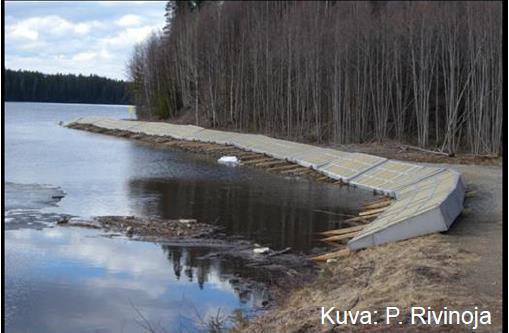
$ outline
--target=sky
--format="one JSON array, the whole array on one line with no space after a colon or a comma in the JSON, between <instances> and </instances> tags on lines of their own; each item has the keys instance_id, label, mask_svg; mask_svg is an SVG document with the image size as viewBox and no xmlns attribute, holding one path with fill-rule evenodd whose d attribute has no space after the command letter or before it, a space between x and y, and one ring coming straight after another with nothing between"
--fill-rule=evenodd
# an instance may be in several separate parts
<instances>
[{"instance_id":1,"label":"sky","mask_svg":"<svg viewBox=\"0 0 509 333\"><path fill-rule=\"evenodd\" d=\"M166 1L5 1L5 64L8 69L16 69L34 70L46 73L55 73L94 74L116 79L127 79L126 68L134 45L142 41L153 32L160 31L164 24L164 9Z\"/></svg>"}]
</instances>

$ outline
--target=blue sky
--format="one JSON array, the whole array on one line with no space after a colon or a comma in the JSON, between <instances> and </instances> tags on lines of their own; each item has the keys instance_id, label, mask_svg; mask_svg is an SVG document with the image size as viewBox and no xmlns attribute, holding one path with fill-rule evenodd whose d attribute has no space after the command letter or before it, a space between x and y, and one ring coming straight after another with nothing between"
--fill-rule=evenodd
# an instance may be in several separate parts
<instances>
[{"instance_id":1,"label":"blue sky","mask_svg":"<svg viewBox=\"0 0 509 333\"><path fill-rule=\"evenodd\" d=\"M5 60L6 68L35 70L47 73L57 73L94 74L119 79L126 79L126 65L135 44L143 40L154 31L158 31L164 26L164 9L166 1L5 1Z\"/></svg>"}]
</instances>

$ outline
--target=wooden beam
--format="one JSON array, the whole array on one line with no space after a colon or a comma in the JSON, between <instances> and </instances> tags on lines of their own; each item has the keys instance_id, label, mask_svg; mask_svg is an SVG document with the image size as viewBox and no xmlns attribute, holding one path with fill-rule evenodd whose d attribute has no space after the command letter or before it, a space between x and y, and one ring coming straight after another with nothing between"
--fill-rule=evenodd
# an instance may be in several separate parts
<instances>
[{"instance_id":1,"label":"wooden beam","mask_svg":"<svg viewBox=\"0 0 509 333\"><path fill-rule=\"evenodd\" d=\"M272 158L269 158L265 157L264 158L254 159L245 161L242 163L246 165L257 164L262 162L266 162L272 160Z\"/></svg>"},{"instance_id":2,"label":"wooden beam","mask_svg":"<svg viewBox=\"0 0 509 333\"><path fill-rule=\"evenodd\" d=\"M359 216L368 216L381 213L387 208L383 207L385 208L380 208L374 209L363 211L359 213Z\"/></svg>"},{"instance_id":3,"label":"wooden beam","mask_svg":"<svg viewBox=\"0 0 509 333\"><path fill-rule=\"evenodd\" d=\"M317 181L323 181L329 179L329 177L327 176L322 176L314 179Z\"/></svg>"},{"instance_id":4,"label":"wooden beam","mask_svg":"<svg viewBox=\"0 0 509 333\"><path fill-rule=\"evenodd\" d=\"M363 204L362 209L370 209L383 208L388 206L392 204L392 200L388 200L386 201L385 201L368 205L364 205Z\"/></svg>"},{"instance_id":5,"label":"wooden beam","mask_svg":"<svg viewBox=\"0 0 509 333\"><path fill-rule=\"evenodd\" d=\"M363 230L366 226L364 225L359 225L361 226L356 226L338 229L325 231L326 232L322 232L319 234L326 236L338 235L347 233L356 232Z\"/></svg>"},{"instance_id":6,"label":"wooden beam","mask_svg":"<svg viewBox=\"0 0 509 333\"><path fill-rule=\"evenodd\" d=\"M287 174L291 173L291 174L295 175L299 173L300 173L300 172L303 167L299 166L296 166L295 169L284 170L279 173L282 174Z\"/></svg>"},{"instance_id":7,"label":"wooden beam","mask_svg":"<svg viewBox=\"0 0 509 333\"><path fill-rule=\"evenodd\" d=\"M384 196L384 197L371 201L364 203L363 206L370 205L377 203L384 202L392 200L392 198L387 196Z\"/></svg>"},{"instance_id":8,"label":"wooden beam","mask_svg":"<svg viewBox=\"0 0 509 333\"><path fill-rule=\"evenodd\" d=\"M242 151L242 152L237 155L240 157L257 157L264 156L259 154L258 153Z\"/></svg>"},{"instance_id":9,"label":"wooden beam","mask_svg":"<svg viewBox=\"0 0 509 333\"><path fill-rule=\"evenodd\" d=\"M369 223L368 217L362 216L364 217L361 217L357 216L346 220L343 222L348 223L354 222Z\"/></svg>"},{"instance_id":10,"label":"wooden beam","mask_svg":"<svg viewBox=\"0 0 509 333\"><path fill-rule=\"evenodd\" d=\"M210 152L211 152L219 150L225 150L233 148L237 148L235 147L224 145L215 144L217 146L213 147L210 148L206 150Z\"/></svg>"},{"instance_id":11,"label":"wooden beam","mask_svg":"<svg viewBox=\"0 0 509 333\"><path fill-rule=\"evenodd\" d=\"M300 175L309 174L314 172L316 171L308 168L303 167L303 169L298 171L293 174L296 175Z\"/></svg>"},{"instance_id":12,"label":"wooden beam","mask_svg":"<svg viewBox=\"0 0 509 333\"><path fill-rule=\"evenodd\" d=\"M280 166L278 167L268 168L269 171L279 171L291 169L296 167L296 165L295 164L292 164L288 165Z\"/></svg>"},{"instance_id":13,"label":"wooden beam","mask_svg":"<svg viewBox=\"0 0 509 333\"><path fill-rule=\"evenodd\" d=\"M274 161L265 162L256 164L257 167L265 167L280 164L285 164L288 162L285 160L272 160Z\"/></svg>"},{"instance_id":14,"label":"wooden beam","mask_svg":"<svg viewBox=\"0 0 509 333\"><path fill-rule=\"evenodd\" d=\"M332 241L336 241L348 239L355 237L359 232L357 231L353 232L351 232L338 235L331 236L323 239L320 240L325 242Z\"/></svg>"}]
</instances>

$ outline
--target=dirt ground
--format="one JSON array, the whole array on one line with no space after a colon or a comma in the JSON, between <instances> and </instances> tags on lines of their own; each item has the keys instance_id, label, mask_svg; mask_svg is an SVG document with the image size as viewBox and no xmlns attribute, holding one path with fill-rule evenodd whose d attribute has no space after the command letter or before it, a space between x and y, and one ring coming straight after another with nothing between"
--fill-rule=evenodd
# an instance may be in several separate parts
<instances>
[{"instance_id":1,"label":"dirt ground","mask_svg":"<svg viewBox=\"0 0 509 333\"><path fill-rule=\"evenodd\" d=\"M465 209L448 232L426 236L359 251L334 263L323 264L320 276L315 282L293 291L274 310L250 323L235 332L301 332L453 332L472 331L471 327L460 325L410 325L406 320L410 306L429 306L439 311L445 306L451 309L487 310L491 312L492 324L477 328L475 332L502 332L503 248L503 184L501 161L492 159L486 165L440 164L462 172L468 191L472 191L465 199ZM382 314L387 305L400 307L404 325L356 325L346 326L320 325L321 308L334 306L340 310L378 310ZM427 154L418 153L417 161L429 161L434 159ZM380 155L395 158L393 150ZM385 315L381 314L375 320L382 323ZM373 148L368 148L363 151L374 154ZM415 160L406 155L406 160Z\"/></svg>"}]
</instances>

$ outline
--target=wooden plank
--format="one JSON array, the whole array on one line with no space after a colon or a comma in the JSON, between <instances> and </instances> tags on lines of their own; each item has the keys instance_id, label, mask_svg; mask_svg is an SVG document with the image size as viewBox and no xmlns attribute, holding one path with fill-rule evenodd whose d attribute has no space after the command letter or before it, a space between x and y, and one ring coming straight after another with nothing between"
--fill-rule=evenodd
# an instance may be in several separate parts
<instances>
[{"instance_id":1,"label":"wooden plank","mask_svg":"<svg viewBox=\"0 0 509 333\"><path fill-rule=\"evenodd\" d=\"M357 232L352 232L346 233L339 235L337 235L331 236L320 240L323 241L327 242L330 241L336 241L343 240L355 237L359 232L355 231Z\"/></svg>"},{"instance_id":2,"label":"wooden plank","mask_svg":"<svg viewBox=\"0 0 509 333\"><path fill-rule=\"evenodd\" d=\"M378 217L381 213L375 213L373 214L360 216L360 217L369 219L370 218L374 218Z\"/></svg>"},{"instance_id":3,"label":"wooden plank","mask_svg":"<svg viewBox=\"0 0 509 333\"><path fill-rule=\"evenodd\" d=\"M325 231L320 233L322 235L327 236L338 235L353 232L357 232L363 230L365 227L365 225L359 225L361 226L356 226L338 229Z\"/></svg>"},{"instance_id":4,"label":"wooden plank","mask_svg":"<svg viewBox=\"0 0 509 333\"><path fill-rule=\"evenodd\" d=\"M210 152L211 152L219 150L224 150L233 148L237 148L235 147L224 145L215 144L216 146L217 147L212 147L206 150Z\"/></svg>"},{"instance_id":5,"label":"wooden plank","mask_svg":"<svg viewBox=\"0 0 509 333\"><path fill-rule=\"evenodd\" d=\"M238 154L238 156L242 158L256 157L260 157L264 155L262 155L257 153L251 152L244 152L244 151Z\"/></svg>"},{"instance_id":6,"label":"wooden plank","mask_svg":"<svg viewBox=\"0 0 509 333\"><path fill-rule=\"evenodd\" d=\"M274 160L272 161L261 163L256 164L257 167L263 167L275 165L280 164L285 164L288 162L285 160Z\"/></svg>"},{"instance_id":7,"label":"wooden plank","mask_svg":"<svg viewBox=\"0 0 509 333\"><path fill-rule=\"evenodd\" d=\"M298 171L293 174L296 175L302 175L309 174L314 172L316 171L308 168L304 168L303 166L303 169Z\"/></svg>"},{"instance_id":8,"label":"wooden plank","mask_svg":"<svg viewBox=\"0 0 509 333\"><path fill-rule=\"evenodd\" d=\"M332 252L317 256L311 258L311 260L321 262L327 261L328 259L332 259L336 258L345 257L351 254L351 252L349 249L345 248L346 249L340 249L342 250Z\"/></svg>"},{"instance_id":9,"label":"wooden plank","mask_svg":"<svg viewBox=\"0 0 509 333\"><path fill-rule=\"evenodd\" d=\"M254 153L250 155L239 155L241 159L241 160L245 161L249 161L264 158L266 158L266 156L259 154Z\"/></svg>"},{"instance_id":10,"label":"wooden plank","mask_svg":"<svg viewBox=\"0 0 509 333\"><path fill-rule=\"evenodd\" d=\"M288 174L290 173L294 175L299 174L302 168L301 166L298 166L294 169L284 170L279 173L282 174Z\"/></svg>"},{"instance_id":11,"label":"wooden plank","mask_svg":"<svg viewBox=\"0 0 509 333\"><path fill-rule=\"evenodd\" d=\"M384 202L392 200L392 198L387 196L384 196L384 197L371 201L367 202L362 205L363 206L371 205L377 203Z\"/></svg>"},{"instance_id":12,"label":"wooden plank","mask_svg":"<svg viewBox=\"0 0 509 333\"><path fill-rule=\"evenodd\" d=\"M269 158L266 157L262 158L256 159L244 161L243 164L249 165L253 164L257 164L266 161L264 162L272 160L272 158Z\"/></svg>"},{"instance_id":13,"label":"wooden plank","mask_svg":"<svg viewBox=\"0 0 509 333\"><path fill-rule=\"evenodd\" d=\"M389 200L385 201L368 205L366 205L362 206L362 209L373 209L386 207L392 204L392 200Z\"/></svg>"},{"instance_id":14,"label":"wooden plank","mask_svg":"<svg viewBox=\"0 0 509 333\"><path fill-rule=\"evenodd\" d=\"M373 209L369 210L363 211L359 213L359 216L367 216L375 214L378 214L382 212L387 208L384 207L382 208Z\"/></svg>"},{"instance_id":15,"label":"wooden plank","mask_svg":"<svg viewBox=\"0 0 509 333\"><path fill-rule=\"evenodd\" d=\"M294 164L289 164L291 165L280 166L278 167L268 168L269 171L279 171L291 169L296 167L296 165Z\"/></svg>"},{"instance_id":16,"label":"wooden plank","mask_svg":"<svg viewBox=\"0 0 509 333\"><path fill-rule=\"evenodd\" d=\"M368 223L370 222L368 218L369 217L362 216L364 217L354 217L346 220L343 222L348 223L355 222Z\"/></svg>"}]
</instances>

